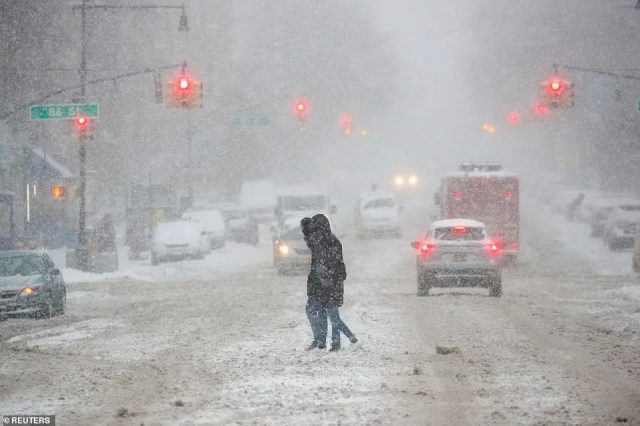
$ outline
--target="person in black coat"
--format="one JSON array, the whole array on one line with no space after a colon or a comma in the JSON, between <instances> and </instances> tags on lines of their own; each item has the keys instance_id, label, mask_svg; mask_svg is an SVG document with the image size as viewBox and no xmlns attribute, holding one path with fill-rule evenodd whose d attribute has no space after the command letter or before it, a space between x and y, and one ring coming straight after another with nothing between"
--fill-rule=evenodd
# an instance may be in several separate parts
<instances>
[{"instance_id":1,"label":"person in black coat","mask_svg":"<svg viewBox=\"0 0 640 426\"><path fill-rule=\"evenodd\" d=\"M309 273L307 281L307 293L306 314L312 330L313 336L313 341L307 350L316 348L323 349L326 347L327 326L327 319L326 310L322 302L323 295L322 286L315 273L313 266ZM311 237L314 230L311 218L305 217L301 222L301 227L306 244L312 249ZM312 250L312 266L313 264L313 248Z\"/></svg>"},{"instance_id":2,"label":"person in black coat","mask_svg":"<svg viewBox=\"0 0 640 426\"><path fill-rule=\"evenodd\" d=\"M330 351L336 351L340 349L340 335L341 331L353 343L357 342L356 338L348 327L341 319L339 313L339 307L343 305L344 291L344 282L347 276L346 269L343 259L342 244L332 232L328 218L322 214L317 214L312 218L308 240L308 244L312 252L312 256L310 276L311 281L314 285L313 289L320 302L320 306L328 317L332 325L332 342Z\"/></svg>"}]
</instances>

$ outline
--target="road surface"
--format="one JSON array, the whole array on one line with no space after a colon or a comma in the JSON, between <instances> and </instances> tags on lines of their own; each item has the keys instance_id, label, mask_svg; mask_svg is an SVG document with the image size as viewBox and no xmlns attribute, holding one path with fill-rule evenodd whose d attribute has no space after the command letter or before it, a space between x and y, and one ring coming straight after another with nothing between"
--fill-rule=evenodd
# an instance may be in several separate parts
<instances>
[{"instance_id":1,"label":"road surface","mask_svg":"<svg viewBox=\"0 0 640 426\"><path fill-rule=\"evenodd\" d=\"M178 274L150 282L130 279L68 284L68 314L47 320L18 319L0 322L0 414L56 414L59 424L159 425L164 424L540 424L640 424L640 310L637 298L623 292L639 284L632 274L602 275L593 272L589 259L576 254L543 229L538 221L528 218L524 225L521 264L503 274L504 297L490 298L483 289L434 290L432 297L417 297L414 260L408 231L404 239L365 240L343 239L349 275L342 316L361 341L352 346L344 337L342 352L304 351L311 339L304 312L305 276L280 277L271 266L269 245L261 245L256 261L220 271L216 268L181 279ZM460 352L447 355L436 354L436 346L456 346ZM205 262L193 262L194 268L206 268Z\"/></svg>"}]
</instances>

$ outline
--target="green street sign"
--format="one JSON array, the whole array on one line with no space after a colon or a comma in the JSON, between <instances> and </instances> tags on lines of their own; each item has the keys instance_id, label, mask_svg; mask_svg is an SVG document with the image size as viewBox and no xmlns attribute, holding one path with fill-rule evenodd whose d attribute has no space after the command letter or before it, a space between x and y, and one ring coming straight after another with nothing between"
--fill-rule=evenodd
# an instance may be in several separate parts
<instances>
[{"instance_id":1,"label":"green street sign","mask_svg":"<svg viewBox=\"0 0 640 426\"><path fill-rule=\"evenodd\" d=\"M637 105L637 109L640 113L640 99L638 99Z\"/></svg>"},{"instance_id":2,"label":"green street sign","mask_svg":"<svg viewBox=\"0 0 640 426\"><path fill-rule=\"evenodd\" d=\"M41 105L34 105L30 106L30 110L31 120L37 121L40 120L65 120L72 119L79 115L86 115L92 118L99 118L99 108L97 103L93 103L89 104L85 103L79 103L77 104L63 104Z\"/></svg>"}]
</instances>

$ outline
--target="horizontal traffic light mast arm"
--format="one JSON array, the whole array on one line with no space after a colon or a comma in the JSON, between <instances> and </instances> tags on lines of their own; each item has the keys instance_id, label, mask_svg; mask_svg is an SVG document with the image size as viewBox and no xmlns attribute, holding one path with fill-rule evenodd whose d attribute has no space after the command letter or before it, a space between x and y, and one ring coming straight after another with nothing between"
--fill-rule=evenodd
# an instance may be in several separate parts
<instances>
[{"instance_id":1,"label":"horizontal traffic light mast arm","mask_svg":"<svg viewBox=\"0 0 640 426\"><path fill-rule=\"evenodd\" d=\"M0 119L5 119L22 110L33 105L41 103L54 96L62 94L75 89L81 88L83 84L79 83L74 85L58 89L44 94L39 98L33 100L27 103L17 105L8 111L2 112L0 114ZM177 64L174 64L148 68L145 68L141 70L133 71L109 77L91 80L87 81L86 84L95 84L109 82L114 82L123 79L135 76L152 73L159 71L178 68L182 67L184 63Z\"/></svg>"},{"instance_id":2,"label":"horizontal traffic light mast arm","mask_svg":"<svg viewBox=\"0 0 640 426\"><path fill-rule=\"evenodd\" d=\"M607 70L591 68L571 66L572 65L563 65L557 64L557 67L562 68L569 70L578 71L597 74L609 76L613 77L633 80L640 81L640 76L620 73L613 70ZM640 69L637 71L640 72Z\"/></svg>"}]
</instances>

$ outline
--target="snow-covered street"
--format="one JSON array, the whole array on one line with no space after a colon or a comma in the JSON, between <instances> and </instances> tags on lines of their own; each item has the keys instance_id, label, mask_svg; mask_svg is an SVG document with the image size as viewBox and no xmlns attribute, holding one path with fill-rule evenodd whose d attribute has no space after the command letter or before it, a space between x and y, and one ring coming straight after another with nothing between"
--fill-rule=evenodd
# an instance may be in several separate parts
<instances>
[{"instance_id":1,"label":"snow-covered street","mask_svg":"<svg viewBox=\"0 0 640 426\"><path fill-rule=\"evenodd\" d=\"M342 316L361 341L353 346L344 340L342 352L304 351L311 338L304 312L306 276L279 277L271 265L270 245L253 248L231 245L201 261L162 265L176 273L137 276L130 274L101 281L68 283L68 315L47 320L18 319L0 322L0 412L29 412L56 413L61 424L367 424L605 424L619 421L640 422L640 294L637 277L630 273L590 269L593 259L569 244L569 237L542 229L547 216L525 217L521 265L505 272L503 298L489 298L483 289L437 290L432 297L416 297L414 255L408 239L357 240L345 237L345 258L349 273ZM436 346L457 347L459 352L446 355L436 354ZM226 267L216 262L215 256L227 256ZM613 253L628 260L629 253Z\"/></svg>"}]
</instances>

